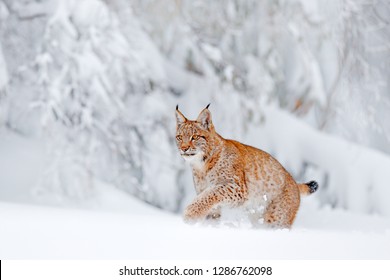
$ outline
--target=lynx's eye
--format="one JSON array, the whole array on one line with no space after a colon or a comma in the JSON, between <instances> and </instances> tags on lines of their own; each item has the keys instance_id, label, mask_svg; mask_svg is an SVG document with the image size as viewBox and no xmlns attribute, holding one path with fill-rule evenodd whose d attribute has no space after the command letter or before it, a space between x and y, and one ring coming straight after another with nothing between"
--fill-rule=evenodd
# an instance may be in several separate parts
<instances>
[{"instance_id":1,"label":"lynx's eye","mask_svg":"<svg viewBox=\"0 0 390 280\"><path fill-rule=\"evenodd\" d=\"M197 135L193 135L191 138L191 140L195 140L195 141L199 139L200 137Z\"/></svg>"},{"instance_id":2,"label":"lynx's eye","mask_svg":"<svg viewBox=\"0 0 390 280\"><path fill-rule=\"evenodd\" d=\"M181 135L177 135L176 138L177 141L181 141L182 140L182 136Z\"/></svg>"}]
</instances>

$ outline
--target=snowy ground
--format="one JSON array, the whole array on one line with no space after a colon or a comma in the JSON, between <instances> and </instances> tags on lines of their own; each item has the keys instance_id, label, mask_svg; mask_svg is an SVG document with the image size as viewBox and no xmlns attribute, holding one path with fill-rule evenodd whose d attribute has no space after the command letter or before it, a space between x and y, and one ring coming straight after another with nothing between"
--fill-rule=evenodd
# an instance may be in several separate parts
<instances>
[{"instance_id":1,"label":"snowy ground","mask_svg":"<svg viewBox=\"0 0 390 280\"><path fill-rule=\"evenodd\" d=\"M180 217L151 207L105 185L99 184L97 195L81 205L86 209L57 208L4 202L0 202L0 259L390 259L390 221L379 217L352 214L339 210L324 208L319 210L313 198L305 198L294 228L290 231L286 230L251 229L246 227L234 228L225 225L217 227L202 225L185 225Z\"/></svg>"}]
</instances>

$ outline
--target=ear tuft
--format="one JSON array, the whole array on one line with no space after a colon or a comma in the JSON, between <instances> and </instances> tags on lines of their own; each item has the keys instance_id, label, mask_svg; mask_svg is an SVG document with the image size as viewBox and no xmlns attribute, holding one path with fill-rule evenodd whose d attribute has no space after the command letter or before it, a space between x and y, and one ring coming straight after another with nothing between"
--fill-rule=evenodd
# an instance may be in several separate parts
<instances>
[{"instance_id":1,"label":"ear tuft","mask_svg":"<svg viewBox=\"0 0 390 280\"><path fill-rule=\"evenodd\" d=\"M208 109L211 103L209 103L206 107L206 109Z\"/></svg>"},{"instance_id":2,"label":"ear tuft","mask_svg":"<svg viewBox=\"0 0 390 280\"><path fill-rule=\"evenodd\" d=\"M176 115L176 119L177 127L183 123L187 121L187 120L183 114L179 111L178 106L177 104L175 114Z\"/></svg>"}]
</instances>

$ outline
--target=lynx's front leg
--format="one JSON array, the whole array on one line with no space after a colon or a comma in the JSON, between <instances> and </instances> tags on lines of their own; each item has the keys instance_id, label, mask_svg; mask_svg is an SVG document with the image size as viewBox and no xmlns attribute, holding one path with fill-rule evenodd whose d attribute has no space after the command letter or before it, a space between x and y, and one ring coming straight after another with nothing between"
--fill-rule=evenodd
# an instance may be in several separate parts
<instances>
[{"instance_id":1,"label":"lynx's front leg","mask_svg":"<svg viewBox=\"0 0 390 280\"><path fill-rule=\"evenodd\" d=\"M237 206L243 203L246 196L246 192L243 187L240 187L234 184L228 184L230 185L219 186L206 190L199 194L195 200L187 207L184 213L184 219L188 222L193 221L204 218L208 215L211 209L221 204L225 204L231 206Z\"/></svg>"}]
</instances>

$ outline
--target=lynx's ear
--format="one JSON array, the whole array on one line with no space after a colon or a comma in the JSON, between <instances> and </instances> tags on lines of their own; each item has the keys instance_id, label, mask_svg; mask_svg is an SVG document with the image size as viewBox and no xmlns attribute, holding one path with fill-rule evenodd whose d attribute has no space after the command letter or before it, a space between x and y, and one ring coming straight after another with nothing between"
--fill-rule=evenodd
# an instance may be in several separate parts
<instances>
[{"instance_id":1,"label":"lynx's ear","mask_svg":"<svg viewBox=\"0 0 390 280\"><path fill-rule=\"evenodd\" d=\"M202 127L207 130L212 130L213 128L212 120L211 118L211 114L208 108L211 105L209 104L208 104L205 109L202 110L198 117L196 121L201 124Z\"/></svg>"},{"instance_id":2,"label":"lynx's ear","mask_svg":"<svg viewBox=\"0 0 390 280\"><path fill-rule=\"evenodd\" d=\"M187 121L187 120L181 112L179 111L178 106L177 104L176 109L176 113L175 111L176 117L176 121L177 127L183 123Z\"/></svg>"}]
</instances>

